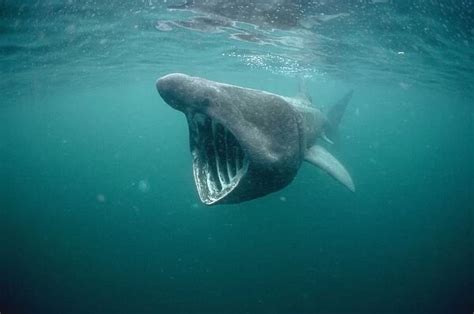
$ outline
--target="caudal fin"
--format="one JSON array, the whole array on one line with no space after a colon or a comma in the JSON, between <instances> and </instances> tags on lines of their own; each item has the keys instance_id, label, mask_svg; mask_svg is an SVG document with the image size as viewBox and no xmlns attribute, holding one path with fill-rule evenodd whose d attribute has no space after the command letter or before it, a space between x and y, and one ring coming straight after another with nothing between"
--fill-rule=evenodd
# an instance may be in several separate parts
<instances>
[{"instance_id":1,"label":"caudal fin","mask_svg":"<svg viewBox=\"0 0 474 314\"><path fill-rule=\"evenodd\" d=\"M338 127L341 121L347 106L353 95L353 89L347 93L340 100L330 107L326 114L328 124L326 130L330 138L334 138L336 135Z\"/></svg>"}]
</instances>

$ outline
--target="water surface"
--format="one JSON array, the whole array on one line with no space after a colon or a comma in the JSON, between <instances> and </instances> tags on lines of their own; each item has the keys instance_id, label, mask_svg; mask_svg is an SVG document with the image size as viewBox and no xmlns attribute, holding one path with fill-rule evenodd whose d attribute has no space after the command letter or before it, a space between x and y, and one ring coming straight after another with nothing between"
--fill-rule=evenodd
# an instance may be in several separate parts
<instances>
[{"instance_id":1,"label":"water surface","mask_svg":"<svg viewBox=\"0 0 474 314\"><path fill-rule=\"evenodd\" d=\"M0 1L0 312L5 313L434 313L470 313L473 309L473 143L473 6L471 1L359 4L344 0L329 9L308 7L308 15L348 14L308 28L266 28L244 23L195 29L178 24L204 14L195 12L166 10L166 3L151 1L48 1ZM325 108L352 88L355 94L341 125L340 138L331 150L350 170L358 191L353 195L317 169L305 163L290 187L266 197L237 205L208 207L201 205L194 186L185 118L164 103L153 86L157 78L175 71L290 96L295 95L302 76L316 105Z\"/></svg>"}]
</instances>

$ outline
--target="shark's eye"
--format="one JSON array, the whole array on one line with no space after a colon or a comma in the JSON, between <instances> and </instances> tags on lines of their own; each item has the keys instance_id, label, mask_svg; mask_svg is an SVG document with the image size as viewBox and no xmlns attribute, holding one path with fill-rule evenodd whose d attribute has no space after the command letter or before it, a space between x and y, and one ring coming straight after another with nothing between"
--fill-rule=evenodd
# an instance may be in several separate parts
<instances>
[{"instance_id":1,"label":"shark's eye","mask_svg":"<svg viewBox=\"0 0 474 314\"><path fill-rule=\"evenodd\" d=\"M224 198L232 192L238 185L241 179L247 171L248 167L248 159L234 135L224 126L206 115L199 113L195 113L188 117L190 129L191 150L193 158L193 171L196 184L200 198L206 204L212 204Z\"/></svg>"}]
</instances>

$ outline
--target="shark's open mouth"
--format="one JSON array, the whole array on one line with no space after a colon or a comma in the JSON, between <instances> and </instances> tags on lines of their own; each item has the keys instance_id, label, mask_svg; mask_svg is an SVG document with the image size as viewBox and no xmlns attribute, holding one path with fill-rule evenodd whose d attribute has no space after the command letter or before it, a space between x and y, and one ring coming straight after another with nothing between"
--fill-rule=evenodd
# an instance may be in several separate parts
<instances>
[{"instance_id":1,"label":"shark's open mouth","mask_svg":"<svg viewBox=\"0 0 474 314\"><path fill-rule=\"evenodd\" d=\"M193 113L188 116L188 121L190 129L190 134L191 150L193 158L193 172L197 189L202 202L208 205L214 204L228 195L237 187L241 179L247 173L249 161L246 154L233 134L224 126L208 116L201 113Z\"/></svg>"}]
</instances>

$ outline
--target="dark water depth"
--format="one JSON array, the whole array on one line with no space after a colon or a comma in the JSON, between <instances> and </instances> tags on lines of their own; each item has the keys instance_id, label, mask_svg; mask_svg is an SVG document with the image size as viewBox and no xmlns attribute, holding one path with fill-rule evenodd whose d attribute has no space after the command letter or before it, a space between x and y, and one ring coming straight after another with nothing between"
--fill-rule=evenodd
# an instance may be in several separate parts
<instances>
[{"instance_id":1,"label":"dark water depth","mask_svg":"<svg viewBox=\"0 0 474 314\"><path fill-rule=\"evenodd\" d=\"M309 27L270 29L243 23L223 27L185 28L176 21L188 21L202 13L166 10L167 3L149 0L121 2L65 1L0 1L0 313L470 313L474 310L473 219L474 188L473 31L472 1L430 1L371 3L376 1L297 2L307 7L306 15L348 14ZM187 127L184 116L166 105L155 90L155 79L174 71L293 97L298 92L298 81L304 76L309 93L319 107L327 108L351 88L355 93L342 122L338 141L330 149L347 167L356 183L356 194L347 191L321 171L305 163L293 183L281 191L253 201L234 205L207 207L200 203L193 181Z\"/></svg>"}]
</instances>

